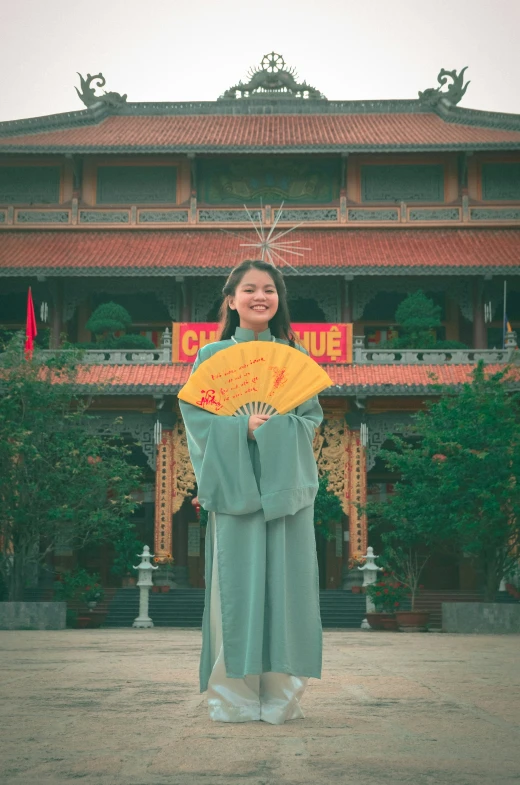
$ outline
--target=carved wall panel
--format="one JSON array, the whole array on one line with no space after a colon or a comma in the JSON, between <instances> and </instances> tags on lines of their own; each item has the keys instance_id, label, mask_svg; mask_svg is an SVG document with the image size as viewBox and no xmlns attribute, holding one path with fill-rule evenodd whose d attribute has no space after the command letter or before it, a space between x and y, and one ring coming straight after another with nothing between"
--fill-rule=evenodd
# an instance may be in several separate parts
<instances>
[{"instance_id":1,"label":"carved wall panel","mask_svg":"<svg viewBox=\"0 0 520 785\"><path fill-rule=\"evenodd\" d=\"M18 210L16 213L16 223L54 223L69 224L69 214L68 210L48 210L44 211L40 210Z\"/></svg>"},{"instance_id":2,"label":"carved wall panel","mask_svg":"<svg viewBox=\"0 0 520 785\"><path fill-rule=\"evenodd\" d=\"M97 204L137 204L150 203L175 204L177 199L177 166L128 166L98 166L97 171Z\"/></svg>"},{"instance_id":3,"label":"carved wall panel","mask_svg":"<svg viewBox=\"0 0 520 785\"><path fill-rule=\"evenodd\" d=\"M349 441L349 431L343 415L325 419L314 440L314 450L317 461L319 476L329 473L329 490L337 495L341 502L344 512L348 514L347 486L348 486L347 472Z\"/></svg>"},{"instance_id":4,"label":"carved wall panel","mask_svg":"<svg viewBox=\"0 0 520 785\"><path fill-rule=\"evenodd\" d=\"M172 498L172 511L174 515L177 512L186 498L193 495L196 483L195 476L189 455L185 430L183 421L179 414L175 425L172 432L173 437L174 461L173 467L172 486L173 491Z\"/></svg>"},{"instance_id":5,"label":"carved wall panel","mask_svg":"<svg viewBox=\"0 0 520 785\"><path fill-rule=\"evenodd\" d=\"M361 165L361 197L363 202L444 202L444 166L436 164L393 165L371 165Z\"/></svg>"},{"instance_id":6,"label":"carved wall panel","mask_svg":"<svg viewBox=\"0 0 520 785\"><path fill-rule=\"evenodd\" d=\"M125 413L98 413L96 412L90 426L95 431L99 433L105 432L131 436L142 450L151 469L155 471L156 467L156 450L153 431L155 422L152 415Z\"/></svg>"},{"instance_id":7,"label":"carved wall panel","mask_svg":"<svg viewBox=\"0 0 520 785\"><path fill-rule=\"evenodd\" d=\"M520 199L520 163L512 162L494 162L492 163L483 163L481 168L482 176L482 198L485 200L493 200L516 201Z\"/></svg>"},{"instance_id":8,"label":"carved wall panel","mask_svg":"<svg viewBox=\"0 0 520 785\"><path fill-rule=\"evenodd\" d=\"M60 199L61 166L0 166L0 203L13 204L58 204Z\"/></svg>"},{"instance_id":9,"label":"carved wall panel","mask_svg":"<svg viewBox=\"0 0 520 785\"><path fill-rule=\"evenodd\" d=\"M284 202L288 204L325 204L339 198L340 182L340 164L338 158L321 158L317 161L304 157L282 158L278 156L238 157L232 161L208 160L201 159L198 164L198 191L200 201L208 205L247 204L258 207L261 202L276 205Z\"/></svg>"},{"instance_id":10,"label":"carved wall panel","mask_svg":"<svg viewBox=\"0 0 520 785\"><path fill-rule=\"evenodd\" d=\"M130 223L130 214L128 210L79 210L79 223L84 224L102 224L107 223L122 224L126 224Z\"/></svg>"},{"instance_id":11,"label":"carved wall panel","mask_svg":"<svg viewBox=\"0 0 520 785\"><path fill-rule=\"evenodd\" d=\"M378 454L389 434L401 433L404 428L412 422L412 415L404 413L394 414L368 415L368 441L366 463L366 471L368 472L374 467Z\"/></svg>"},{"instance_id":12,"label":"carved wall panel","mask_svg":"<svg viewBox=\"0 0 520 785\"><path fill-rule=\"evenodd\" d=\"M495 221L499 222L504 221L516 221L520 220L520 209L512 207L494 208L470 208L470 217L472 221L483 221L487 222L491 221Z\"/></svg>"}]
</instances>

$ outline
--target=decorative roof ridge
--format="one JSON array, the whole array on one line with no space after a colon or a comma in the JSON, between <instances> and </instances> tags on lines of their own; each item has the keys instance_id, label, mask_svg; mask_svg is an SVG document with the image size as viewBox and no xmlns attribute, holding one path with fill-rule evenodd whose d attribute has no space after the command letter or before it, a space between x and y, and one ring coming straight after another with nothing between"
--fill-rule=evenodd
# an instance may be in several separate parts
<instances>
[{"instance_id":1,"label":"decorative roof ridge","mask_svg":"<svg viewBox=\"0 0 520 785\"><path fill-rule=\"evenodd\" d=\"M49 130L65 130L69 128L98 124L112 114L118 113L105 104L99 103L87 109L41 116L8 121L0 121L0 137L6 137L31 134L37 134Z\"/></svg>"},{"instance_id":2,"label":"decorative roof ridge","mask_svg":"<svg viewBox=\"0 0 520 785\"><path fill-rule=\"evenodd\" d=\"M281 115L331 115L358 114L394 114L399 113L412 114L434 114L433 109L422 104L416 99L392 99L348 100L308 99L301 101L296 99L262 94L239 100L223 99L215 101L155 102L127 103L116 113L124 116L151 115L195 116L206 115L236 116Z\"/></svg>"},{"instance_id":3,"label":"decorative roof ridge","mask_svg":"<svg viewBox=\"0 0 520 785\"><path fill-rule=\"evenodd\" d=\"M446 101L440 101L436 108L436 112L442 120L451 123L485 127L497 128L503 130L520 130L520 114L497 112L467 108L453 105Z\"/></svg>"},{"instance_id":4,"label":"decorative roof ridge","mask_svg":"<svg viewBox=\"0 0 520 785\"><path fill-rule=\"evenodd\" d=\"M421 105L417 99L387 100L348 100L328 101L327 99L299 101L277 97L256 98L252 99L209 101L159 102L128 102L117 108L101 102L86 109L7 121L0 121L0 137L22 135L50 130L65 130L73 127L98 124L110 116L203 116L314 115L373 114L394 114L398 113L433 114L432 109Z\"/></svg>"},{"instance_id":5,"label":"decorative roof ridge","mask_svg":"<svg viewBox=\"0 0 520 785\"><path fill-rule=\"evenodd\" d=\"M487 111L456 106L442 99L434 108L415 99L347 100L310 100L301 101L276 97L255 98L235 100L174 102L129 102L117 107L101 102L83 110L8 121L0 121L0 137L13 137L99 124L111 116L137 117L142 116L280 116L315 116L387 114L425 114L436 115L446 123L515 131L520 129L520 114Z\"/></svg>"},{"instance_id":6,"label":"decorative roof ridge","mask_svg":"<svg viewBox=\"0 0 520 785\"><path fill-rule=\"evenodd\" d=\"M248 98L237 101L229 100L201 102L167 102L127 103L120 107L114 107L101 103L84 110L9 121L0 121L0 137L35 135L48 131L66 130L72 128L100 124L111 116L138 117L163 116L315 116L419 114L437 115L444 122L456 125L463 125L515 131L520 130L520 114L492 112L455 106L442 101L434 108L422 104L416 99L388 100L368 100L344 101L312 100L300 101L276 98Z\"/></svg>"}]
</instances>

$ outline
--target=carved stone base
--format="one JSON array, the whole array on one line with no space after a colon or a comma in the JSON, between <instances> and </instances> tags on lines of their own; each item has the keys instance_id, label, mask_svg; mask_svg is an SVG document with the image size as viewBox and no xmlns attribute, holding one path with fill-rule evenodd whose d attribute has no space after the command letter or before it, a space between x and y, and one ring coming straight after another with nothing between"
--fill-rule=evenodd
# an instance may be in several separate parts
<instances>
[{"instance_id":1,"label":"carved stone base","mask_svg":"<svg viewBox=\"0 0 520 785\"><path fill-rule=\"evenodd\" d=\"M133 628L153 628L154 626L153 622L150 618L146 619L142 619L138 618L133 622Z\"/></svg>"}]
</instances>

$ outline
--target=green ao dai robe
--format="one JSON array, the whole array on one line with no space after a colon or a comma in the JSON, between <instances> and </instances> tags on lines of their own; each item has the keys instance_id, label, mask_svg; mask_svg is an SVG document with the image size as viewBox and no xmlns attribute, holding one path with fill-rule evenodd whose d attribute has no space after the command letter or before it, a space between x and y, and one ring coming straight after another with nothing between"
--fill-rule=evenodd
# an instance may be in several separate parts
<instances>
[{"instance_id":1,"label":"green ao dai robe","mask_svg":"<svg viewBox=\"0 0 520 785\"><path fill-rule=\"evenodd\" d=\"M204 509L215 515L218 543L217 553L224 655L227 676L233 678L270 672L321 678L322 632L319 604L319 586L313 516L318 477L313 451L314 432L324 417L317 397L313 397L288 414L274 416L255 431L255 440L247 440L248 416L217 416L185 402L179 402L186 429L188 445L197 481L199 502ZM208 526L206 536L206 591L200 671L200 689L205 692L214 663L210 642L210 619L213 554L212 526ZM234 344L230 339L206 345L199 352L193 369L217 352ZM237 342L255 339L253 331L237 328L235 338ZM268 330L258 336L258 340L272 340Z\"/></svg>"}]
</instances>

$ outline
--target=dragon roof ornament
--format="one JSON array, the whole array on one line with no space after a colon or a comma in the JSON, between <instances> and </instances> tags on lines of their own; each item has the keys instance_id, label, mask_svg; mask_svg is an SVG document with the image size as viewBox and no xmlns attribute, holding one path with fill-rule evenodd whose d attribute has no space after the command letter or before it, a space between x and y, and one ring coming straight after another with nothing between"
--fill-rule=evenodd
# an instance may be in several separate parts
<instances>
[{"instance_id":1,"label":"dragon roof ornament","mask_svg":"<svg viewBox=\"0 0 520 785\"><path fill-rule=\"evenodd\" d=\"M75 88L78 95L87 108L102 103L112 107L118 107L127 102L127 94L122 95L116 92L108 92L104 91L101 95L95 95L95 89L91 87L92 82L96 81L96 88L102 88L107 83L102 73L95 75L88 74L86 79L78 72L80 79L81 92L77 87Z\"/></svg>"},{"instance_id":2,"label":"dragon roof ornament","mask_svg":"<svg viewBox=\"0 0 520 785\"><path fill-rule=\"evenodd\" d=\"M274 51L263 56L260 67L250 68L248 75L249 81L245 84L241 81L224 92L219 100L241 98L266 97L312 99L325 99L324 95L318 90L305 82L298 82L298 75L294 68L287 67L283 57Z\"/></svg>"},{"instance_id":3,"label":"dragon roof ornament","mask_svg":"<svg viewBox=\"0 0 520 785\"><path fill-rule=\"evenodd\" d=\"M441 101L445 101L452 105L458 104L464 95L470 83L469 81L464 84L464 74L467 69L467 65L458 74L454 68L451 72L443 68L439 73L437 79L440 87L434 88L430 88L422 92L418 93L420 103L435 108ZM446 91L441 90L446 84L449 78L453 81L448 86Z\"/></svg>"}]
</instances>

